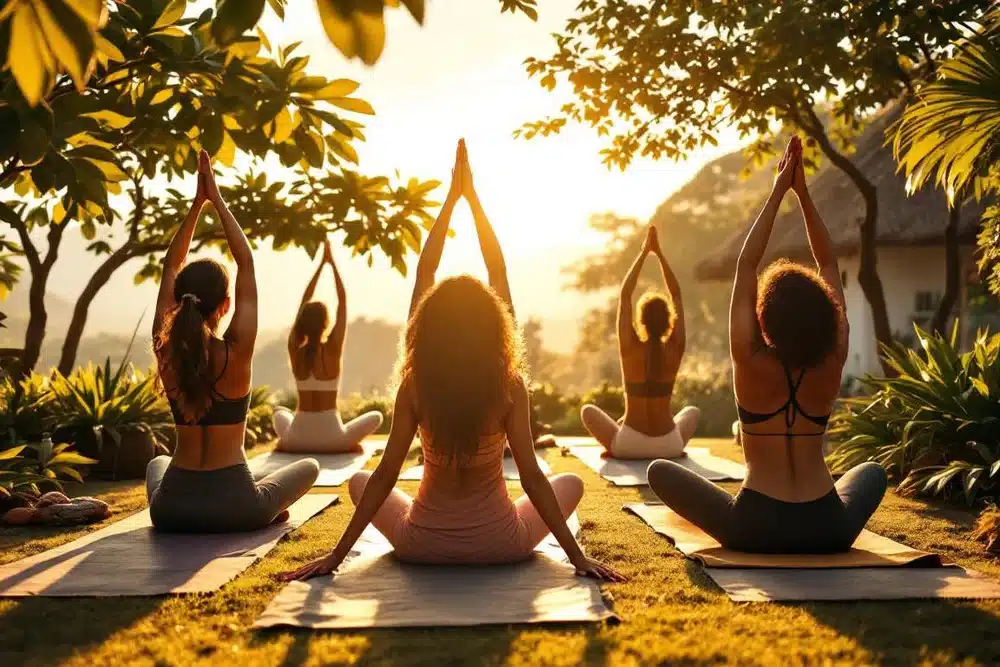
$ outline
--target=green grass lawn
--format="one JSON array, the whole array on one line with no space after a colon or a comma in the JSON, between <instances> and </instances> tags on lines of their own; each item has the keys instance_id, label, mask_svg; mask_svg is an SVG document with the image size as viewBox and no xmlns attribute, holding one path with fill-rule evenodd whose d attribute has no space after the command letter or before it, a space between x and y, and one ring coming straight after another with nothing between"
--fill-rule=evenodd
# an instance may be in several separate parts
<instances>
[{"instance_id":1,"label":"green grass lawn","mask_svg":"<svg viewBox=\"0 0 1000 667\"><path fill-rule=\"evenodd\" d=\"M249 627L280 587L271 576L330 549L349 519L353 507L340 487L341 502L313 519L237 579L214 594L157 598L0 600L0 665L238 664L247 667L258 665L471 665L823 664L1000 664L1000 601L981 602L939 601L808 604L734 604L665 540L619 508L626 503L653 499L647 488L614 488L574 458L549 449L546 455L555 472L574 471L585 479L588 491L579 510L586 550L632 578L628 583L603 586L623 622L603 625L531 626L427 630L377 630L347 633L309 632L250 632ZM1000 578L1000 563L983 557L983 548L968 537L972 514L890 494L868 527L879 533L922 549L934 550L961 564ZM1 528L0 563L6 563L72 539L89 529ZM145 501L140 483L87 484L83 492L105 498L116 508L116 520L144 507ZM719 454L739 458L739 450L727 440L699 441ZM402 489L415 493L417 483L402 483Z\"/></svg>"}]
</instances>

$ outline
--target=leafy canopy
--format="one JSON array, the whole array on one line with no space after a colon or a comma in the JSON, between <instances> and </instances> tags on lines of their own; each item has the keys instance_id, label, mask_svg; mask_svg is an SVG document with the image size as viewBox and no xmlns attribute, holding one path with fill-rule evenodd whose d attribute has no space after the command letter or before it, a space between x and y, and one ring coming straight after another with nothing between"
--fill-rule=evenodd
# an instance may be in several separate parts
<instances>
[{"instance_id":1,"label":"leafy canopy","mask_svg":"<svg viewBox=\"0 0 1000 667\"><path fill-rule=\"evenodd\" d=\"M526 123L519 133L528 138L558 132L570 121L587 124L609 140L602 154L607 165L625 168L634 157L682 159L698 147L717 144L719 133L729 125L743 137L755 138L749 152L761 160L773 152L769 139L776 124L788 123L817 136L826 132L844 149L859 129L861 117L912 87L914 79L925 75L929 60L960 35L958 23L977 15L989 2L928 3L921 0L838 1L790 0L759 2L703 2L616 0L583 0L561 34L555 35L556 53L547 59L528 58L526 70L550 91L563 83L573 94L555 115L541 121ZM826 131L813 106L829 104L833 122Z\"/></svg>"},{"instance_id":2,"label":"leafy canopy","mask_svg":"<svg viewBox=\"0 0 1000 667\"><path fill-rule=\"evenodd\" d=\"M109 7L131 7L141 15L155 15L158 19L145 26L170 34L169 27L184 15L188 0L77 0L6 0L0 11L0 53L4 53L3 68L10 68L21 91L31 105L38 104L50 84L61 73L68 73L78 90L83 90L95 64L107 47L100 30L108 19ZM375 63L383 51L386 38L384 8L397 8L402 4L419 24L424 22L425 0L315 0L321 22L330 41L348 58L358 58L370 65ZM264 0L216 0L216 10L206 37L221 46L233 45L258 24L266 7ZM537 19L536 0L499 0L502 11L522 12L533 20ZM287 0L265 0L278 18L284 19Z\"/></svg>"},{"instance_id":3,"label":"leafy canopy","mask_svg":"<svg viewBox=\"0 0 1000 667\"><path fill-rule=\"evenodd\" d=\"M21 92L13 72L0 72L0 185L13 185L13 197L0 202L0 220L24 231L75 220L97 254L112 252L109 240L97 238L99 229L114 230L121 206L115 195L129 194L140 215L133 215L128 234L138 253L162 250L186 209L181 194L172 190L161 196L149 192L147 181L159 175L168 179L196 172L197 151L203 147L223 166L249 162L250 167L230 189L235 213L254 239L270 238L279 250L294 242L313 252L330 231L345 230L347 244L362 254L379 247L402 272L406 250L419 247L420 225L429 224L427 196L437 183L415 181L394 188L386 177L366 178L345 167L358 161L354 142L364 140L363 125L350 116L373 114L372 106L353 95L359 85L353 81L312 75L307 72L308 57L294 55L296 45L274 49L262 32L221 49L212 38L213 12L209 9L196 18L183 18L184 1L135 0L115 6L98 32L92 74L82 91L73 77L59 76L45 82L36 104ZM267 180L261 160L271 156L291 171L288 178ZM3 262L25 249L7 242L0 250L0 285L11 273ZM222 242L221 228L208 229L204 242ZM151 278L156 272L146 267L139 275Z\"/></svg>"}]
</instances>

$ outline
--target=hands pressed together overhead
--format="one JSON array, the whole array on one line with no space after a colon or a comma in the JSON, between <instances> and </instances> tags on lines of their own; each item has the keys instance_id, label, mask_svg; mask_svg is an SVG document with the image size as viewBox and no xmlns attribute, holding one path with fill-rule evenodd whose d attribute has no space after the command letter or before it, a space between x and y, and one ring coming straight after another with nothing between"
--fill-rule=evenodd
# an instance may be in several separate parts
<instances>
[{"instance_id":1,"label":"hands pressed together overhead","mask_svg":"<svg viewBox=\"0 0 1000 667\"><path fill-rule=\"evenodd\" d=\"M221 196L218 189L210 157L205 150L201 150L199 154L198 175L198 180L196 196L197 200L203 202L211 202L214 204L220 200Z\"/></svg>"},{"instance_id":2,"label":"hands pressed together overhead","mask_svg":"<svg viewBox=\"0 0 1000 667\"><path fill-rule=\"evenodd\" d=\"M467 148L464 139L460 139L457 146L455 163L452 172L452 180L449 195L450 199L455 200L463 196L471 200L476 196L471 167L469 162Z\"/></svg>"},{"instance_id":3,"label":"hands pressed together overhead","mask_svg":"<svg viewBox=\"0 0 1000 667\"><path fill-rule=\"evenodd\" d=\"M804 173L803 160L803 152L801 139L796 135L791 138L777 167L774 188L782 193L790 189L798 195L804 194L807 190Z\"/></svg>"}]
</instances>

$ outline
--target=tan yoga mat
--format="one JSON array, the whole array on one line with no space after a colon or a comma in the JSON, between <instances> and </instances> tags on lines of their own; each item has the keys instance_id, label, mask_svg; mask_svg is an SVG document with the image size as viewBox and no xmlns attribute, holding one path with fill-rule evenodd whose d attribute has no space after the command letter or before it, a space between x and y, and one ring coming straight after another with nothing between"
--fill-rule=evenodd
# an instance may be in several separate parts
<instances>
[{"instance_id":1,"label":"tan yoga mat","mask_svg":"<svg viewBox=\"0 0 1000 667\"><path fill-rule=\"evenodd\" d=\"M569 445L569 451L605 479L617 486L647 486L647 469L653 459L617 459L604 457L605 448L599 445ZM684 455L670 460L712 481L742 481L746 472L745 465L711 454L709 448L687 447Z\"/></svg>"},{"instance_id":2,"label":"tan yoga mat","mask_svg":"<svg viewBox=\"0 0 1000 667\"><path fill-rule=\"evenodd\" d=\"M627 504L623 509L638 516L657 533L667 538L685 555L710 568L788 568L799 569L896 567L901 566L940 567L942 563L938 555L914 549L868 531L863 531L849 552L834 554L752 554L725 549L715 539L662 504Z\"/></svg>"},{"instance_id":3,"label":"tan yoga mat","mask_svg":"<svg viewBox=\"0 0 1000 667\"><path fill-rule=\"evenodd\" d=\"M706 573L724 590L730 599L737 602L894 600L905 599L1000 599L1000 584L980 573L955 566L942 567L873 567L818 569L761 569L705 568Z\"/></svg>"},{"instance_id":4,"label":"tan yoga mat","mask_svg":"<svg viewBox=\"0 0 1000 667\"><path fill-rule=\"evenodd\" d=\"M336 494L307 494L290 507L290 520L254 532L215 534L174 534L155 532L147 509L59 547L0 567L0 597L44 596L75 597L150 596L168 594L212 592L233 579L274 547L280 539L337 500Z\"/></svg>"},{"instance_id":5,"label":"tan yoga mat","mask_svg":"<svg viewBox=\"0 0 1000 667\"><path fill-rule=\"evenodd\" d=\"M503 478L507 480L511 480L515 481L520 479L519 472L513 458L509 456L504 456L503 461ZM423 469L423 465L417 465L407 469L400 475L399 480L408 481L414 481L422 479ZM536 455L536 459L542 472L547 475L551 474L551 469L544 459Z\"/></svg>"},{"instance_id":6,"label":"tan yoga mat","mask_svg":"<svg viewBox=\"0 0 1000 667\"><path fill-rule=\"evenodd\" d=\"M384 449L385 441L366 441L362 446L364 451L350 453L328 454L289 453L272 451L251 458L248 463L255 475L269 474L285 466L305 458L315 459L320 464L320 473L314 485L318 487L330 487L339 486L348 480L356 472L364 468L370 458Z\"/></svg>"},{"instance_id":7,"label":"tan yoga mat","mask_svg":"<svg viewBox=\"0 0 1000 667\"><path fill-rule=\"evenodd\" d=\"M551 536L541 545L532 559L516 564L480 566L448 566L404 564L393 558L390 544L370 525L356 544L351 557L335 577L322 577L303 582L292 582L281 590L254 624L254 628L301 627L317 629L353 629L383 627L445 627L533 623L593 622L617 618L607 605L596 581L576 576L564 553ZM570 528L578 528L578 521L573 521Z\"/></svg>"}]
</instances>

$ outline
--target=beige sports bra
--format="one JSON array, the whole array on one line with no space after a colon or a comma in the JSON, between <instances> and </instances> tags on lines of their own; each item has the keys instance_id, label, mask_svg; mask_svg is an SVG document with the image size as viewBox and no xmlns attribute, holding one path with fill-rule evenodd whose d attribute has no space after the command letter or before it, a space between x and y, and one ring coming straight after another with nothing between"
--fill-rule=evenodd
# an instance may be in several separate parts
<instances>
[{"instance_id":1,"label":"beige sports bra","mask_svg":"<svg viewBox=\"0 0 1000 667\"><path fill-rule=\"evenodd\" d=\"M299 391L339 392L339 377L326 380L322 380L315 378L312 374L308 377L301 380L296 380L296 386Z\"/></svg>"}]
</instances>

